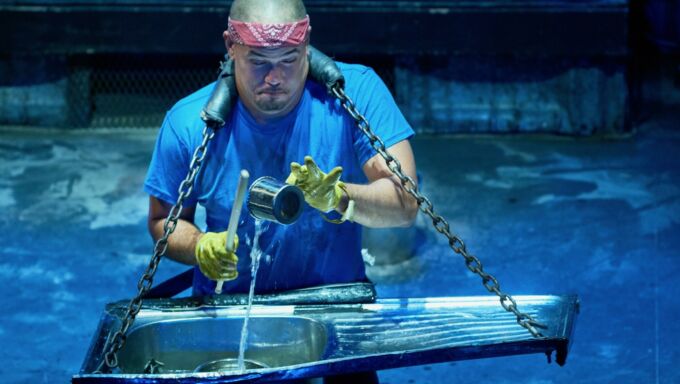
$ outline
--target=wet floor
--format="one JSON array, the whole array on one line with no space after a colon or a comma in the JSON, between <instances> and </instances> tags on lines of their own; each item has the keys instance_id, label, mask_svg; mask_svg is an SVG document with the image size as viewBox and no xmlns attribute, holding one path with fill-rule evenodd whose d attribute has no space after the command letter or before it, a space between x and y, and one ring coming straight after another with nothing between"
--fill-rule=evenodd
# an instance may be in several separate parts
<instances>
[{"instance_id":1,"label":"wet floor","mask_svg":"<svg viewBox=\"0 0 680 384\"><path fill-rule=\"evenodd\" d=\"M497 277L503 289L514 294L578 294L582 302L567 366L548 365L544 355L529 355L401 368L378 372L382 383L440 383L482 381L501 383L601 383L680 382L680 325L675 318L680 311L680 183L680 120L668 115L643 124L633 138L612 140L522 136L456 137L420 137L413 142L423 190L489 272ZM0 274L5 282L0 288L3 310L0 316L0 378L7 383L65 383L79 370L105 303L134 295L137 281L148 262L152 246L146 231L147 198L141 188L156 132L62 133L0 130ZM392 249L390 261L381 256L384 250L369 246L377 261L369 270L381 297L483 295L486 291L437 233L431 229L422 215L415 230L398 232L399 249ZM186 268L165 260L159 269L157 282ZM415 247L415 257L402 251Z\"/></svg>"}]
</instances>

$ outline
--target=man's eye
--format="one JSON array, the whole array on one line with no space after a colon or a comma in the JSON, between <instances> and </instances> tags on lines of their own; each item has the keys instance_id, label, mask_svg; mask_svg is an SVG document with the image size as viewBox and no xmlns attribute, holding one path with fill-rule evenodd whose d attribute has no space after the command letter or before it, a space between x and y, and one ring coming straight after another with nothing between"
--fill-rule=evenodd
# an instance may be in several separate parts
<instances>
[{"instance_id":1,"label":"man's eye","mask_svg":"<svg viewBox=\"0 0 680 384\"><path fill-rule=\"evenodd\" d=\"M259 66L264 65L267 63L264 61L257 60L253 60L250 62L254 65Z\"/></svg>"},{"instance_id":2,"label":"man's eye","mask_svg":"<svg viewBox=\"0 0 680 384\"><path fill-rule=\"evenodd\" d=\"M296 63L297 58L290 58L292 59L287 59L283 60L283 63L290 64L294 63L295 61Z\"/></svg>"}]
</instances>

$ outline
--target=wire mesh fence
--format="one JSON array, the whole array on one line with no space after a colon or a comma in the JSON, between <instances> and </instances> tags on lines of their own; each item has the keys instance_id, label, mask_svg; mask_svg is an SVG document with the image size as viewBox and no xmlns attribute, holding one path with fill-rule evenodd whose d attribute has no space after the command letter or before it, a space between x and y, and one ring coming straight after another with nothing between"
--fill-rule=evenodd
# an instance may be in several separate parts
<instances>
[{"instance_id":1,"label":"wire mesh fence","mask_svg":"<svg viewBox=\"0 0 680 384\"><path fill-rule=\"evenodd\" d=\"M119 56L75 57L70 60L68 99L69 126L84 128L154 128L160 126L166 111L176 102L183 97L214 81L218 73L220 57L208 56L182 56L125 55ZM393 59L386 57L345 57L338 60L361 63L373 67L392 90L394 83L394 68Z\"/></svg>"}]
</instances>

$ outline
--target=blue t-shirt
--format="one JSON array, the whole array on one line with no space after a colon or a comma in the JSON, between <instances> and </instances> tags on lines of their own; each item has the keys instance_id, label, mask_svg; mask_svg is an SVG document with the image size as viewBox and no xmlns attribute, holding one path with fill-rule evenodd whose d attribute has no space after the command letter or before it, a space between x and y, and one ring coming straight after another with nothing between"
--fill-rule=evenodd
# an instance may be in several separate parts
<instances>
[{"instance_id":1,"label":"blue t-shirt","mask_svg":"<svg viewBox=\"0 0 680 384\"><path fill-rule=\"evenodd\" d=\"M252 181L262 176L269 176L284 182L289 174L291 161L302 163L305 155L311 155L322 171L327 172L335 166L343 166L342 180L349 183L367 183L362 167L376 153L337 100L328 94L320 84L307 80L300 102L294 110L275 124L259 125L240 101L236 105L227 124L217 131L208 148L207 154L191 195L185 202L186 206L202 205L206 211L207 231L219 232L227 229L240 170L248 169ZM305 205L303 213L295 223L288 226L271 223L257 241L262 252L255 292L262 293L328 284L366 281L361 251L361 225L348 222L338 225L324 221L314 208ZM179 184L186 177L193 152L201 143L204 125L199 116L213 89L213 83L178 102L167 114L160 131L143 190L159 199L171 204L177 201ZM364 66L337 63L346 79L345 91L355 102L359 111L368 119L374 131L388 147L411 137L414 133L398 108L387 88L373 70ZM250 256L255 228L254 221L244 205L237 231L239 239L238 256L238 279L224 283L224 292L247 292L251 281ZM216 283L208 279L196 267L194 278L194 295L212 294Z\"/></svg>"}]
</instances>

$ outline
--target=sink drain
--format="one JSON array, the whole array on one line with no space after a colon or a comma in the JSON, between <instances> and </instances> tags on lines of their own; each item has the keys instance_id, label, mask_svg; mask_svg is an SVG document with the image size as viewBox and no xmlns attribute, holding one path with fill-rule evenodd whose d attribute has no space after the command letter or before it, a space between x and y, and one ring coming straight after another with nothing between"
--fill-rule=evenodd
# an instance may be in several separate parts
<instances>
[{"instance_id":1,"label":"sink drain","mask_svg":"<svg viewBox=\"0 0 680 384\"><path fill-rule=\"evenodd\" d=\"M239 371L238 359L232 358L226 358L224 359L214 360L202 364L197 367L193 372L209 372L232 371ZM245 370L248 370L264 368L268 368L268 366L260 362L248 359L244 359L244 366Z\"/></svg>"}]
</instances>

